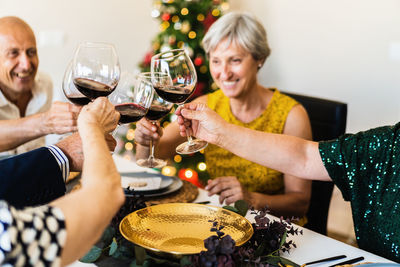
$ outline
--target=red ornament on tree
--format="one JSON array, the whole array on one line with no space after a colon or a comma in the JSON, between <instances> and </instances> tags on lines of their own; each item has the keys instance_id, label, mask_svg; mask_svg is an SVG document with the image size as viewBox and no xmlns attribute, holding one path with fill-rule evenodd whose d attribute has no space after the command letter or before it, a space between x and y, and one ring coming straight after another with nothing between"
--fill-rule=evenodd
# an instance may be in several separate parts
<instances>
[{"instance_id":1,"label":"red ornament on tree","mask_svg":"<svg viewBox=\"0 0 400 267\"><path fill-rule=\"evenodd\" d=\"M203 63L203 58L199 56L194 59L194 64L197 66L201 66Z\"/></svg>"},{"instance_id":2,"label":"red ornament on tree","mask_svg":"<svg viewBox=\"0 0 400 267\"><path fill-rule=\"evenodd\" d=\"M143 61L146 65L150 65L152 56L153 56L153 51L150 51L146 53Z\"/></svg>"},{"instance_id":3,"label":"red ornament on tree","mask_svg":"<svg viewBox=\"0 0 400 267\"><path fill-rule=\"evenodd\" d=\"M168 21L170 18L171 17L169 13L164 13L163 15L162 13L161 19L164 21Z\"/></svg>"},{"instance_id":4,"label":"red ornament on tree","mask_svg":"<svg viewBox=\"0 0 400 267\"><path fill-rule=\"evenodd\" d=\"M202 185L199 180L198 177L198 173L195 171L189 168L187 169L180 169L178 173L178 177L183 180L187 181L193 184L198 187L202 187Z\"/></svg>"},{"instance_id":5,"label":"red ornament on tree","mask_svg":"<svg viewBox=\"0 0 400 267\"><path fill-rule=\"evenodd\" d=\"M194 92L190 98L191 99L193 99L204 94L204 90L206 89L206 82L202 81L198 81L196 87L195 91Z\"/></svg>"},{"instance_id":6,"label":"red ornament on tree","mask_svg":"<svg viewBox=\"0 0 400 267\"><path fill-rule=\"evenodd\" d=\"M207 31L212 24L217 20L217 18L213 16L211 10L207 15L203 22L202 22L205 28L205 32L207 32Z\"/></svg>"},{"instance_id":7,"label":"red ornament on tree","mask_svg":"<svg viewBox=\"0 0 400 267\"><path fill-rule=\"evenodd\" d=\"M146 53L140 66L143 67L149 67L151 62L151 59L154 54L153 51L150 51Z\"/></svg>"},{"instance_id":8,"label":"red ornament on tree","mask_svg":"<svg viewBox=\"0 0 400 267\"><path fill-rule=\"evenodd\" d=\"M176 43L176 39L175 35L171 35L168 37L168 41L169 45L174 45Z\"/></svg>"}]
</instances>

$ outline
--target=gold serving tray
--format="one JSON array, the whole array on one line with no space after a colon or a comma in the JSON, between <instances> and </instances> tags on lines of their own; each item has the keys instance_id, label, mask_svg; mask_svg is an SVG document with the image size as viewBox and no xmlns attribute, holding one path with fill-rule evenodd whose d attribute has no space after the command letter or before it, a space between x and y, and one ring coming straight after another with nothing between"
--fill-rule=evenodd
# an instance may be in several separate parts
<instances>
[{"instance_id":1,"label":"gold serving tray","mask_svg":"<svg viewBox=\"0 0 400 267\"><path fill-rule=\"evenodd\" d=\"M170 203L168 204L161 204L148 207L134 212L126 216L120 223L120 232L126 239L138 245L159 256L170 257L178 259L184 255L196 254L204 250L204 239L216 233L210 231L213 223L208 220L216 220L221 225L226 226L222 230L226 235L230 235L235 241L238 247L250 239L253 234L253 229L251 223L246 219L240 215L231 211L218 207L207 205L187 203Z\"/></svg>"}]
</instances>

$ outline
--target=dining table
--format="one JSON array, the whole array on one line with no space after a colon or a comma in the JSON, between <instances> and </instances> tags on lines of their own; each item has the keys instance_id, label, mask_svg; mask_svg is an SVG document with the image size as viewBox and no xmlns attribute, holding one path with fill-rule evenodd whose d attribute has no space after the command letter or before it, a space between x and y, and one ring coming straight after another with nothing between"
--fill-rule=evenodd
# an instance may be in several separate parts
<instances>
[{"instance_id":1,"label":"dining table","mask_svg":"<svg viewBox=\"0 0 400 267\"><path fill-rule=\"evenodd\" d=\"M298 230L302 230L302 234L289 236L287 240L292 240L297 246L280 255L300 265L317 260L331 257L339 255L346 255L346 258L328 262L318 263L313 266L325 267L351 259L360 257L364 257L364 259L358 263L364 263L368 262L373 263L395 263L392 261L356 247L334 239L297 225ZM119 155L114 154L113 158L118 170L120 173L133 172L156 172L155 170L138 166L134 161L126 159ZM207 205L211 205L221 207L225 205L224 203L219 203L218 195L208 196L207 191L201 188L198 188L198 193L193 203L202 203L207 202ZM79 267L100 266L95 263L84 263L77 261L67 266L70 267ZM252 224L254 221L254 215L249 212L245 216ZM273 220L278 220L280 219L272 215L268 215L269 218Z\"/></svg>"}]
</instances>

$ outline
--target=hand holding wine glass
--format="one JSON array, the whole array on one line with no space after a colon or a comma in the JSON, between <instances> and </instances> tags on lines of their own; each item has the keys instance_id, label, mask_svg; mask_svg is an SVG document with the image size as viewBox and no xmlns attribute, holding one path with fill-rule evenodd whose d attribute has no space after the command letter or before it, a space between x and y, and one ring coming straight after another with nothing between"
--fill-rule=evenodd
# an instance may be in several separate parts
<instances>
[{"instance_id":1,"label":"hand holding wine glass","mask_svg":"<svg viewBox=\"0 0 400 267\"><path fill-rule=\"evenodd\" d=\"M72 66L72 76L73 82L77 89L84 95L92 100L101 96L107 96L114 91L119 81L120 75L120 67L118 57L113 44L88 42L84 42L79 45L75 53Z\"/></svg>"},{"instance_id":2,"label":"hand holding wine glass","mask_svg":"<svg viewBox=\"0 0 400 267\"><path fill-rule=\"evenodd\" d=\"M165 100L159 96L155 91L153 100L149 109L145 117L150 120L153 125L156 125L157 120L161 119L169 113L172 109L174 104ZM146 159L139 159L135 162L140 166L145 167L156 168L160 168L164 167L167 163L165 160L159 159L154 157L154 147L153 140L150 136L150 156ZM152 73L146 72L138 75L141 79L144 79L151 83L152 79L157 84L166 86L172 84L171 78L167 74L161 73Z\"/></svg>"},{"instance_id":3,"label":"hand holding wine glass","mask_svg":"<svg viewBox=\"0 0 400 267\"><path fill-rule=\"evenodd\" d=\"M155 90L161 98L173 103L179 104L183 104L192 94L194 92L197 81L197 76L195 68L190 58L183 49L176 49L168 51L153 56L151 60L151 64L152 82ZM199 139L194 139L188 134L188 141L180 145L176 148L176 152L182 154L190 154L203 149L207 146L207 142ZM170 76L172 81L172 85L164 85L158 84L155 78L155 73L164 73Z\"/></svg>"},{"instance_id":4,"label":"hand holding wine glass","mask_svg":"<svg viewBox=\"0 0 400 267\"><path fill-rule=\"evenodd\" d=\"M177 116L177 122L179 126L179 131L181 136L187 136L187 134L191 134L196 137L204 139L213 144L218 144L218 140L221 138L219 133L223 132L223 129L227 129L227 122L213 110L208 107L205 103L192 102L184 105L177 109L175 113Z\"/></svg>"}]
</instances>

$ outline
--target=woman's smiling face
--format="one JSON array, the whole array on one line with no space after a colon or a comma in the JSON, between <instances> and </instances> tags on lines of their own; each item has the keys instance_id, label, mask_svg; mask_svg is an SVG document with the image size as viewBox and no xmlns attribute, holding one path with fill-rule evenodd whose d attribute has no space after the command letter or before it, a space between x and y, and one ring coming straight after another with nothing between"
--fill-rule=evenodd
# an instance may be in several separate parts
<instances>
[{"instance_id":1,"label":"woman's smiling face","mask_svg":"<svg viewBox=\"0 0 400 267\"><path fill-rule=\"evenodd\" d=\"M213 78L216 83L226 96L230 98L239 98L256 85L258 66L261 62L254 59L250 52L247 51L233 42L229 44L227 40L223 40L213 51L210 52L210 71Z\"/></svg>"}]
</instances>

